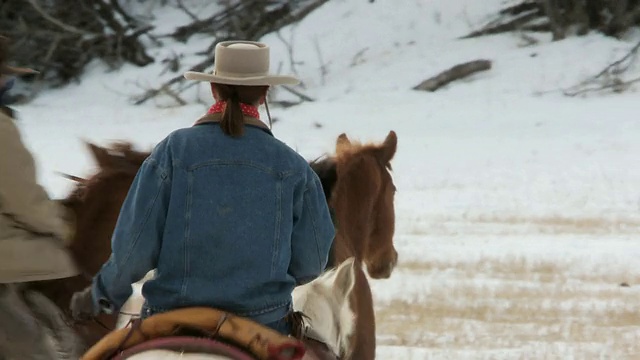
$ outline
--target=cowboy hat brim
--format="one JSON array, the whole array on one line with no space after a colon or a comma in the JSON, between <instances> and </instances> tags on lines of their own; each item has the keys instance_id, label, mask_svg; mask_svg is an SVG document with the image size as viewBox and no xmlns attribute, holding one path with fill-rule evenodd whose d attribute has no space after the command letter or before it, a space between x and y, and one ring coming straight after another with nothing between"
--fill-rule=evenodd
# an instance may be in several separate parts
<instances>
[{"instance_id":1,"label":"cowboy hat brim","mask_svg":"<svg viewBox=\"0 0 640 360\"><path fill-rule=\"evenodd\" d=\"M270 75L250 77L228 77L205 73L189 71L189 72L184 73L184 77L189 80L208 82L230 85L259 86L284 85L295 85L300 83L300 80L293 76L281 75Z\"/></svg>"},{"instance_id":2,"label":"cowboy hat brim","mask_svg":"<svg viewBox=\"0 0 640 360\"><path fill-rule=\"evenodd\" d=\"M6 75L24 76L27 75L38 74L39 72L38 71L33 69L20 67L16 67L5 65L1 65L0 68L0 73Z\"/></svg>"}]
</instances>

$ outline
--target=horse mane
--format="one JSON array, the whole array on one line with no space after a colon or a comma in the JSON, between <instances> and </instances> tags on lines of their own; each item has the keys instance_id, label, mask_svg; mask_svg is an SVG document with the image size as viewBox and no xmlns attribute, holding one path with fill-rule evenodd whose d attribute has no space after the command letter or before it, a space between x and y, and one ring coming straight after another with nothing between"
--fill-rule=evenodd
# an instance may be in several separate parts
<instances>
[{"instance_id":1,"label":"horse mane","mask_svg":"<svg viewBox=\"0 0 640 360\"><path fill-rule=\"evenodd\" d=\"M86 195L88 191L97 187L104 181L119 175L135 175L144 161L151 153L134 150L132 142L121 141L112 143L109 147L101 147L89 142L86 143L98 164L99 168L98 171L88 178L83 178L66 174L61 174L65 177L76 182L76 186L66 198L60 201L63 205L70 206L82 200Z\"/></svg>"},{"instance_id":2,"label":"horse mane","mask_svg":"<svg viewBox=\"0 0 640 360\"><path fill-rule=\"evenodd\" d=\"M318 159L314 160L309 163L312 169L318 176L321 182L322 187L327 201L329 203L333 190L337 182L337 164L334 157L324 157L326 158Z\"/></svg>"}]
</instances>

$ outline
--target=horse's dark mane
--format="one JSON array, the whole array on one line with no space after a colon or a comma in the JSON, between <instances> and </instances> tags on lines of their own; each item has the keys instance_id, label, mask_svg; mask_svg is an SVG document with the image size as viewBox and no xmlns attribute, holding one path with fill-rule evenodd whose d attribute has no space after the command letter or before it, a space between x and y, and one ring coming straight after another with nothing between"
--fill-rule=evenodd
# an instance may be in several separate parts
<instances>
[{"instance_id":1,"label":"horse's dark mane","mask_svg":"<svg viewBox=\"0 0 640 360\"><path fill-rule=\"evenodd\" d=\"M337 182L337 172L336 168L337 166L335 159L330 157L328 157L321 160L314 160L309 163L313 171L317 174L320 179L327 202L329 202L334 188Z\"/></svg>"},{"instance_id":2,"label":"horse's dark mane","mask_svg":"<svg viewBox=\"0 0 640 360\"><path fill-rule=\"evenodd\" d=\"M312 169L318 176L321 182L327 203L329 204L332 217L335 226L335 220L331 206L331 196L337 182L337 165L335 159L331 157L325 157L327 158L314 160L309 163ZM332 243L327 263L325 267L325 271L335 267L334 248L334 244Z\"/></svg>"}]
</instances>

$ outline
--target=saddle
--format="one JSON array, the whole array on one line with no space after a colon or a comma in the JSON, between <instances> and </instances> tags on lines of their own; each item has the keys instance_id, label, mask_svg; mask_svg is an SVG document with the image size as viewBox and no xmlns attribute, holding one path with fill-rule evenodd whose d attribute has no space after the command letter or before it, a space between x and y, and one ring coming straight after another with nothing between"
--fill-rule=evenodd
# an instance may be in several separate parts
<instances>
[{"instance_id":1,"label":"saddle","mask_svg":"<svg viewBox=\"0 0 640 360\"><path fill-rule=\"evenodd\" d=\"M133 347L146 342L161 339L173 338L190 334L192 339L196 337L222 340L245 350L255 358L261 360L301 360L305 353L305 346L301 341L293 337L289 337L267 327L245 318L241 317L216 309L204 307L194 307L175 310L153 315L145 319L136 319L130 327L115 330L105 336L82 356L80 360L100 360L111 359Z\"/></svg>"}]
</instances>

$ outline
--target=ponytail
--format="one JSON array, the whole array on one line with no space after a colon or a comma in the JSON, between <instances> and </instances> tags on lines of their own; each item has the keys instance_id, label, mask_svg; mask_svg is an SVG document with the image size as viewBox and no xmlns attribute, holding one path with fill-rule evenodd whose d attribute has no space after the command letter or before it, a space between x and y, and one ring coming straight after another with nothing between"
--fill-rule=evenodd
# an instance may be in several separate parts
<instances>
[{"instance_id":1,"label":"ponytail","mask_svg":"<svg viewBox=\"0 0 640 360\"><path fill-rule=\"evenodd\" d=\"M231 88L231 92L232 92L227 100L227 104L223 113L220 125L224 133L233 137L239 137L243 135L244 131L244 116L240 104L240 99L236 89Z\"/></svg>"}]
</instances>

